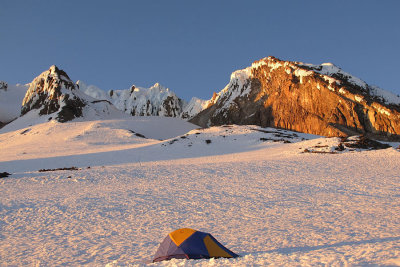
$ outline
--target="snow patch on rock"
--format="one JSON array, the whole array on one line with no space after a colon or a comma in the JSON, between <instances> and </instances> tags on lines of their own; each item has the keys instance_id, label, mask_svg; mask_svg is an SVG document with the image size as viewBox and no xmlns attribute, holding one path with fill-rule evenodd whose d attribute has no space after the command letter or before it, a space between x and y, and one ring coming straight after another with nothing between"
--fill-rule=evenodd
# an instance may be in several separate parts
<instances>
[{"instance_id":1,"label":"snow patch on rock","mask_svg":"<svg viewBox=\"0 0 400 267\"><path fill-rule=\"evenodd\" d=\"M393 94L393 93L380 88L378 86L372 85L370 87L369 85L370 92L371 94L380 98L384 101L385 101L389 104L393 104L400 105L400 97L397 95Z\"/></svg>"},{"instance_id":2,"label":"snow patch on rock","mask_svg":"<svg viewBox=\"0 0 400 267\"><path fill-rule=\"evenodd\" d=\"M400 105L400 97L390 92L373 85L368 84L359 78L344 71L339 67L331 63L323 63L320 65L316 65L307 63L299 62L295 62L297 66L301 67L305 67L323 76L321 77L332 85L335 81L339 86L342 82L338 79L342 79L350 83L363 89L372 96L377 97L383 102L387 104L393 104ZM335 90L331 87L333 92Z\"/></svg>"},{"instance_id":3,"label":"snow patch on rock","mask_svg":"<svg viewBox=\"0 0 400 267\"><path fill-rule=\"evenodd\" d=\"M294 73L295 75L300 78L300 83L303 84L303 77L306 77L311 75L314 73L311 71L309 71L302 69L299 68L294 71Z\"/></svg>"}]
</instances>

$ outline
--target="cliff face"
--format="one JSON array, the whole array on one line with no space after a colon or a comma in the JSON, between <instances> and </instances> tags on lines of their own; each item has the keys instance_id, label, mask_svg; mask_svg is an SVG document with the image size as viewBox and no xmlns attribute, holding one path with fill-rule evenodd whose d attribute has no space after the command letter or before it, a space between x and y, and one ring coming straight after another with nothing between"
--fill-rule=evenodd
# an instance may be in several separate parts
<instances>
[{"instance_id":1,"label":"cliff face","mask_svg":"<svg viewBox=\"0 0 400 267\"><path fill-rule=\"evenodd\" d=\"M252 124L282 128L308 133L326 136L346 136L360 133L384 138L400 136L400 98L377 87L371 86L329 63L318 65L305 64L298 62L283 61L273 57L269 57L253 63L251 67L233 73L230 82L217 96L213 95L214 103L194 117L191 122L204 127L213 125L232 124Z\"/></svg>"}]
</instances>

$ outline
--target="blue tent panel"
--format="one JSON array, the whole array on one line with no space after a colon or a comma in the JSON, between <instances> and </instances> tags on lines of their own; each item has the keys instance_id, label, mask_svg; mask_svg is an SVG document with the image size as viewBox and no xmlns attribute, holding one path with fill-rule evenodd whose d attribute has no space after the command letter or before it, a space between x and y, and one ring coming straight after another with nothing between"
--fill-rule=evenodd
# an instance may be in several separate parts
<instances>
[{"instance_id":1,"label":"blue tent panel","mask_svg":"<svg viewBox=\"0 0 400 267\"><path fill-rule=\"evenodd\" d=\"M192 259L198 259L209 258L209 254L207 249L203 242L202 241L207 235L207 234L203 232L197 231L181 244L180 246L185 253Z\"/></svg>"}]
</instances>

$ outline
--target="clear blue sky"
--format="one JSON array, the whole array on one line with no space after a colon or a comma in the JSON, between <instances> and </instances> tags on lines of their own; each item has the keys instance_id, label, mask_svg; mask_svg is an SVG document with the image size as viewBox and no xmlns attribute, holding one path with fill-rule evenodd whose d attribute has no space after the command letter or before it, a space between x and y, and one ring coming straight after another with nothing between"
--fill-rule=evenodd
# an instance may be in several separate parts
<instances>
[{"instance_id":1,"label":"clear blue sky","mask_svg":"<svg viewBox=\"0 0 400 267\"><path fill-rule=\"evenodd\" d=\"M66 71L73 80L82 80L106 90L128 88L133 84L146 87L158 82L174 91L179 96L187 100L194 96L206 99L211 97L213 91L219 91L229 82L230 74L235 70L249 66L253 61L271 55L286 60L293 60L316 64L331 62L371 84L377 85L384 89L400 94L399 72L400 54L400 0L307 1L243 1L207 0L197 1L169 1L135 0L119 1L62 0L40 1L0 0L0 79L12 83L26 83L54 64Z\"/></svg>"}]
</instances>

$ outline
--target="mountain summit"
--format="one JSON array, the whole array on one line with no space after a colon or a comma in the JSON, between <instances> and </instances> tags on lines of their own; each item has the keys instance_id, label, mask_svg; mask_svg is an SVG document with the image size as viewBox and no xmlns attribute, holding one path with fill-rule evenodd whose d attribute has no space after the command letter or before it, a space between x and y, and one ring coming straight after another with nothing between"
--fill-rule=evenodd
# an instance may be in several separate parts
<instances>
[{"instance_id":1,"label":"mountain summit","mask_svg":"<svg viewBox=\"0 0 400 267\"><path fill-rule=\"evenodd\" d=\"M361 133L383 138L400 136L400 97L377 87L369 85L360 79L345 72L331 63L316 65L281 60L274 57L268 57L255 62L249 67L232 73L229 84L221 91L213 96L208 107L189 121L203 127L215 125L230 124L252 124L282 128L308 133L327 136L347 136Z\"/></svg>"},{"instance_id":2,"label":"mountain summit","mask_svg":"<svg viewBox=\"0 0 400 267\"><path fill-rule=\"evenodd\" d=\"M53 65L48 70L43 72L31 82L29 88L26 93L22 103L21 116L33 110L37 111L39 116L51 114L56 114L55 119L60 122L64 122L69 121L75 118L94 115L108 115L117 111L108 101L97 100L87 95L80 91L78 86L74 83L64 71Z\"/></svg>"},{"instance_id":3,"label":"mountain summit","mask_svg":"<svg viewBox=\"0 0 400 267\"><path fill-rule=\"evenodd\" d=\"M126 112L133 116L155 116L178 117L182 112L184 101L176 96L173 92L157 83L149 88L143 88L132 85L129 90L118 90L110 91L111 100L117 108Z\"/></svg>"}]
</instances>

